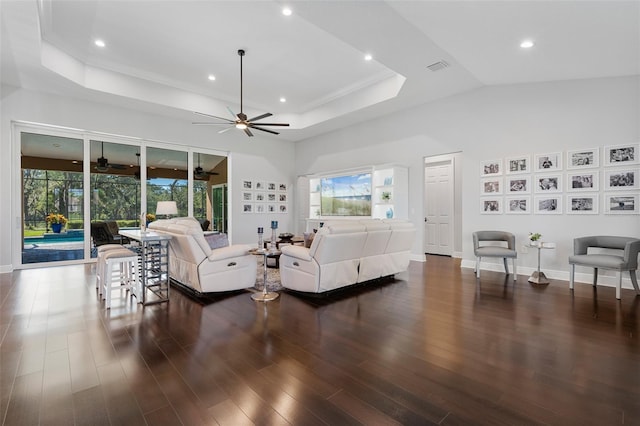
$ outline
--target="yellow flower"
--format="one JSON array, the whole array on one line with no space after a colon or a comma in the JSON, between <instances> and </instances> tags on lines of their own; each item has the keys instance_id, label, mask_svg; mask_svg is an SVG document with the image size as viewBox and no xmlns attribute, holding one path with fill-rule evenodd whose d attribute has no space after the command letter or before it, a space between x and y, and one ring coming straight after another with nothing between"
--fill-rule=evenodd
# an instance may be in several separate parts
<instances>
[{"instance_id":1,"label":"yellow flower","mask_svg":"<svg viewBox=\"0 0 640 426\"><path fill-rule=\"evenodd\" d=\"M54 213L50 213L46 218L46 222L49 224L63 224L63 225L67 223L67 220L65 216L61 214Z\"/></svg>"},{"instance_id":2,"label":"yellow flower","mask_svg":"<svg viewBox=\"0 0 640 426\"><path fill-rule=\"evenodd\" d=\"M153 221L157 220L156 219L156 216L154 214L148 213L146 215L146 219L148 222Z\"/></svg>"}]
</instances>

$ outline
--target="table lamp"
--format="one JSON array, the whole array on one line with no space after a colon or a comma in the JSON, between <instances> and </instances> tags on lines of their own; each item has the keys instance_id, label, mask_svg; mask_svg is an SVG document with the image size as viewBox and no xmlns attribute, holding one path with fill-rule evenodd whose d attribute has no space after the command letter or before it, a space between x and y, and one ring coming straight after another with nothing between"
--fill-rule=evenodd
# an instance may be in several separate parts
<instances>
[{"instance_id":1,"label":"table lamp","mask_svg":"<svg viewBox=\"0 0 640 426\"><path fill-rule=\"evenodd\" d=\"M165 218L168 219L170 215L178 215L177 205L175 201L158 201L156 209L156 216L165 215Z\"/></svg>"}]
</instances>

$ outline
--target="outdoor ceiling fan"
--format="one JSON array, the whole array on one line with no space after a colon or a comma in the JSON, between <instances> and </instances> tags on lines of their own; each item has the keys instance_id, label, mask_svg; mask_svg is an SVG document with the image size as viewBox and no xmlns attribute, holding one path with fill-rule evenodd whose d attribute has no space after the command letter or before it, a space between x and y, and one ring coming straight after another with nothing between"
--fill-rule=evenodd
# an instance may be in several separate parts
<instances>
[{"instance_id":1,"label":"outdoor ceiling fan","mask_svg":"<svg viewBox=\"0 0 640 426\"><path fill-rule=\"evenodd\" d=\"M95 170L101 172L108 172L109 168L118 169L123 169L127 168L123 165L117 164L110 164L107 158L104 157L104 142L101 142L101 157L97 159L96 163Z\"/></svg>"},{"instance_id":2,"label":"outdoor ceiling fan","mask_svg":"<svg viewBox=\"0 0 640 426\"><path fill-rule=\"evenodd\" d=\"M202 178L206 177L210 175L217 175L220 173L216 172L208 172L203 169L200 164L200 153L198 153L198 165L194 170L194 177L197 178Z\"/></svg>"},{"instance_id":3,"label":"outdoor ceiling fan","mask_svg":"<svg viewBox=\"0 0 640 426\"><path fill-rule=\"evenodd\" d=\"M261 127L262 126L289 126L289 123L255 123L255 122L273 115L270 113L265 113L252 118L247 118L247 115L243 111L243 64L242 59L245 54L245 50L239 49L238 54L240 57L240 112L236 114L228 107L229 111L234 118L233 120L198 112L194 112L197 114L223 121L224 122L194 122L191 124L200 125L231 125L231 126L218 132L219 134L227 131L234 127L243 131L250 137L254 136L250 129L254 129L273 134L278 135L279 133L275 131Z\"/></svg>"}]
</instances>

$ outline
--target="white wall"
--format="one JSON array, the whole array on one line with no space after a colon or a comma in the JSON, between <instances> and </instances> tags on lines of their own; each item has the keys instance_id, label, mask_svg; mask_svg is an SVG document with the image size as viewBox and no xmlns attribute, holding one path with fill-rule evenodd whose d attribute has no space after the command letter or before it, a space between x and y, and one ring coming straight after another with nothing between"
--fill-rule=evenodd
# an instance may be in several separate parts
<instances>
[{"instance_id":1,"label":"white wall","mask_svg":"<svg viewBox=\"0 0 640 426\"><path fill-rule=\"evenodd\" d=\"M296 145L296 174L304 174L391 162L409 166L410 218L420 230L423 225L423 157L462 151L462 250L465 261L473 260L471 232L481 229L499 229L513 232L521 246L529 231L542 233L545 240L558 243L557 250L544 252L543 267L552 277L566 278L568 269L567 258L571 251L573 238L580 235L608 234L640 237L640 215L611 216L602 213L603 185L600 185L600 214L596 216L586 215L481 215L479 209L479 161L524 154L536 154L635 142L640 141L640 76L630 77L487 87L425 105L304 141ZM520 273L526 273L535 266L536 258L533 252L519 254ZM418 241L414 247L414 254L421 254L423 245L422 233L418 233Z\"/></svg>"},{"instance_id":2,"label":"white wall","mask_svg":"<svg viewBox=\"0 0 640 426\"><path fill-rule=\"evenodd\" d=\"M21 241L15 236L21 225L19 191L11 190L19 184L20 174L19 166L14 160L18 154L12 151L11 121L26 121L166 142L181 146L189 146L230 152L230 183L234 185L232 197L232 226L231 231L234 243L255 243L255 232L258 225L267 227L272 219L280 220L282 230L286 230L289 224L291 213L284 215L278 213L277 218L270 215L245 215L241 214L238 183L243 179L260 179L291 184L295 183L293 170L294 150L290 142L259 136L250 139L240 132L229 132L219 136L216 127L190 125L194 118L186 115L183 121L156 114L145 113L112 105L91 102L2 86L0 135L0 216L9 219L0 222L0 272L10 271L15 265L11 264L11 251L19 249Z\"/></svg>"}]
</instances>

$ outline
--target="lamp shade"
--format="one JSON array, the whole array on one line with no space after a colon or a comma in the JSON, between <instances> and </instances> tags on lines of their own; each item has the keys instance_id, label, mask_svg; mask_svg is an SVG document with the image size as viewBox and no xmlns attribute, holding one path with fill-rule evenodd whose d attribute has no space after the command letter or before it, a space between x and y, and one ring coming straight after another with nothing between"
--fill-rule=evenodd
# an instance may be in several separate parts
<instances>
[{"instance_id":1,"label":"lamp shade","mask_svg":"<svg viewBox=\"0 0 640 426\"><path fill-rule=\"evenodd\" d=\"M174 215L178 214L177 205L175 201L158 201L157 204L156 211L156 215Z\"/></svg>"}]
</instances>

